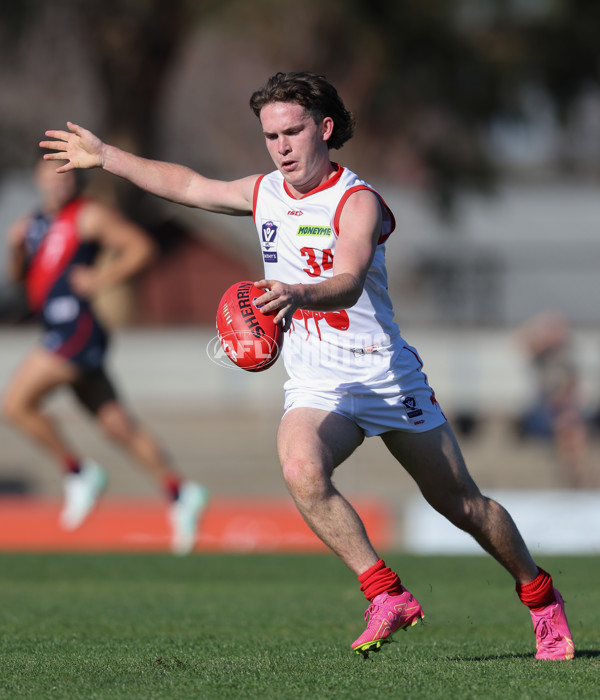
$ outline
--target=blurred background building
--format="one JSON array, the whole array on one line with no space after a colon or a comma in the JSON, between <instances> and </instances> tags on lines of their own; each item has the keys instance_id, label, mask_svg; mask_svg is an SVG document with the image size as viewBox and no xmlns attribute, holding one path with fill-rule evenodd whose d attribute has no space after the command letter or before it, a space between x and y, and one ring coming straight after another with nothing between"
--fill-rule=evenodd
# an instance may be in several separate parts
<instances>
[{"instance_id":1,"label":"blurred background building","mask_svg":"<svg viewBox=\"0 0 600 700\"><path fill-rule=\"evenodd\" d=\"M327 75L357 117L357 135L336 157L380 190L397 217L397 231L387 244L390 289L402 331L421 351L433 386L482 470L482 480L496 486L529 486L547 477L556 486L569 484L554 463L549 442L541 452L518 441L527 436L513 428L537 397L535 368L516 337L519 326L548 309L562 313L569 323L574 365L580 376L580 398L591 441L590 486L598 476L595 436L600 392L600 345L597 262L600 258L600 5L592 0L444 0L432 3L370 0L307 0L301 4L278 0L87 0L25 0L3 4L0 14L0 240L12 220L35 205L29 170L45 128L61 128L68 118L91 129L107 141L146 156L181 162L207 175L229 179L271 169L258 125L247 104L251 92L278 70L310 69ZM149 410L232 412L257 406L278 417L282 368L251 377L217 367L207 356L217 302L225 288L237 279L261 277L261 261L251 221L208 214L165 203L103 173L91 173L90 190L117 203L159 241L163 256L134 285L100 301L107 321L121 328L113 360L132 398ZM6 315L0 330L0 379L9 373L34 330ZM9 472L25 459L16 454L0 469ZM0 284L3 276L5 245L0 245ZM55 488L36 475L40 490Z\"/></svg>"}]
</instances>

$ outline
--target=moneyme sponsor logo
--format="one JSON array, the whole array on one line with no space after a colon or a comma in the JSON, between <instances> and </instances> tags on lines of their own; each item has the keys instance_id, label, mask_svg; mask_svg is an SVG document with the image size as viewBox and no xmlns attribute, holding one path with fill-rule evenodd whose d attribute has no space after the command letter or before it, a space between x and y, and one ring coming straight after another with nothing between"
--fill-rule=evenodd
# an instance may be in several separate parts
<instances>
[{"instance_id":1,"label":"moneyme sponsor logo","mask_svg":"<svg viewBox=\"0 0 600 700\"><path fill-rule=\"evenodd\" d=\"M332 231L331 227L325 226L301 225L298 228L296 235L299 236L310 236L329 237L332 235Z\"/></svg>"}]
</instances>

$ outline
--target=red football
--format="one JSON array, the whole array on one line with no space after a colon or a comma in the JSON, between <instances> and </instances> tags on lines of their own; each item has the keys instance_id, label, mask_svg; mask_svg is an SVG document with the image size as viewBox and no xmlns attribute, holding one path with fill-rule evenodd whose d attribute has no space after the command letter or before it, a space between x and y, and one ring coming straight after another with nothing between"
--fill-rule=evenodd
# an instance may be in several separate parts
<instances>
[{"instance_id":1,"label":"red football","mask_svg":"<svg viewBox=\"0 0 600 700\"><path fill-rule=\"evenodd\" d=\"M232 362L244 370L255 372L262 371L273 365L280 353L284 335L281 325L273 323L274 315L264 314L254 304L255 299L263 295L264 291L249 281L243 281L235 284L227 289L220 301L216 318L216 327L222 348Z\"/></svg>"}]
</instances>

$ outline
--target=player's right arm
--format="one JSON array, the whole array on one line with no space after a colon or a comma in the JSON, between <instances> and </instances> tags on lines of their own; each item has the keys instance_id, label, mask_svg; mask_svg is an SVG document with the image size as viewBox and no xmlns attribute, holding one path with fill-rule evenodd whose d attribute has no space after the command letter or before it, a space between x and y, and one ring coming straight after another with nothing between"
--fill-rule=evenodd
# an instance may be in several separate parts
<instances>
[{"instance_id":1,"label":"player's right arm","mask_svg":"<svg viewBox=\"0 0 600 700\"><path fill-rule=\"evenodd\" d=\"M111 173L124 178L141 188L157 196L188 206L231 215L248 215L252 213L252 199L257 175L230 182L206 178L186 166L143 158L103 142L91 132L71 122L67 122L68 130L49 130L44 133L54 141L41 141L39 146L53 151L44 155L44 159L68 161L57 168L57 172L66 172L74 168L91 168L100 167Z\"/></svg>"}]
</instances>

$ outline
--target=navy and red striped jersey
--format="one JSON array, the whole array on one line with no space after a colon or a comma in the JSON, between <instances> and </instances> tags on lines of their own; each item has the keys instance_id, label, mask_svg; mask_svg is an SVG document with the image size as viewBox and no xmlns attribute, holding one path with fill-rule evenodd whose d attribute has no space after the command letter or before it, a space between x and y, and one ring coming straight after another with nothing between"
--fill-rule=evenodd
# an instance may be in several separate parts
<instances>
[{"instance_id":1,"label":"navy and red striped jersey","mask_svg":"<svg viewBox=\"0 0 600 700\"><path fill-rule=\"evenodd\" d=\"M40 314L51 300L59 297L76 296L83 306L87 306L87 302L76 295L70 285L69 274L72 266L77 264L92 265L100 249L96 242L83 241L78 233L77 220L80 209L86 202L85 197L77 197L69 202L54 216L49 218L40 213L34 216L24 240L28 257L25 282L29 303L32 309Z\"/></svg>"}]
</instances>

